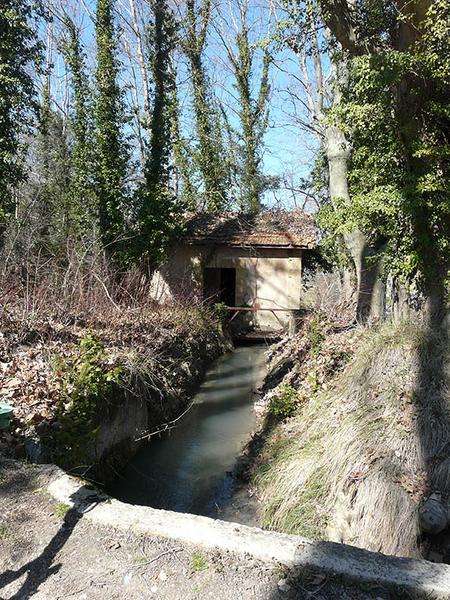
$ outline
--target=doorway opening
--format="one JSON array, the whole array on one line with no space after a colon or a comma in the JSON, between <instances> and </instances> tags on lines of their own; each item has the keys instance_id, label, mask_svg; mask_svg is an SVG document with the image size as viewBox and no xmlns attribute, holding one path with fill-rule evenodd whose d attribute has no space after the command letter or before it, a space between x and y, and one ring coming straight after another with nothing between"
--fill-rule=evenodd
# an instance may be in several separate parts
<instances>
[{"instance_id":1,"label":"doorway opening","mask_svg":"<svg viewBox=\"0 0 450 600\"><path fill-rule=\"evenodd\" d=\"M236 268L204 268L204 296L208 301L215 302L221 302L230 307L236 306Z\"/></svg>"}]
</instances>

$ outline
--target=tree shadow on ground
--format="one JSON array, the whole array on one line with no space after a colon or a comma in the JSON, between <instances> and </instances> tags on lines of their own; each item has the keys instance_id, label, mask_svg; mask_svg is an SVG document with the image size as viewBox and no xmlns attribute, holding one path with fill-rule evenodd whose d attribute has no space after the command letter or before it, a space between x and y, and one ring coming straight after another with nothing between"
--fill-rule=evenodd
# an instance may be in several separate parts
<instances>
[{"instance_id":1,"label":"tree shadow on ground","mask_svg":"<svg viewBox=\"0 0 450 600\"><path fill-rule=\"evenodd\" d=\"M87 488L82 487L70 497L73 503L73 507L68 509L57 532L40 554L35 558L16 570L8 570L0 575L0 590L26 574L26 578L19 588L8 600L27 600L33 596L38 590L41 584L60 570L61 564L58 563L54 564L54 560L70 537L84 513L93 508L98 502L87 504Z\"/></svg>"}]
</instances>

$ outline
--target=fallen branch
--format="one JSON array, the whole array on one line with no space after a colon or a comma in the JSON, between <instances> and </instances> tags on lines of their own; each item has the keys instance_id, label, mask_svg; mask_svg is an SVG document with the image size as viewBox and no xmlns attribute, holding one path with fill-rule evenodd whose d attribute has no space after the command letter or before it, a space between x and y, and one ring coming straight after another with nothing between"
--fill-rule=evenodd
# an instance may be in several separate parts
<instances>
[{"instance_id":1,"label":"fallen branch","mask_svg":"<svg viewBox=\"0 0 450 600\"><path fill-rule=\"evenodd\" d=\"M175 423L181 419L193 406L194 402L191 402L185 411L181 414L175 419L166 423L156 430L152 432L147 433L142 436L138 438L135 438L135 442L141 441L145 439L149 439L154 436L168 431L175 427Z\"/></svg>"},{"instance_id":2,"label":"fallen branch","mask_svg":"<svg viewBox=\"0 0 450 600\"><path fill-rule=\"evenodd\" d=\"M172 548L159 554L153 558L147 561L143 562L136 563L132 563L131 566L137 567L147 565L152 563L156 561L162 557L168 554L169 554L182 551L184 549L181 547L179 548Z\"/></svg>"}]
</instances>

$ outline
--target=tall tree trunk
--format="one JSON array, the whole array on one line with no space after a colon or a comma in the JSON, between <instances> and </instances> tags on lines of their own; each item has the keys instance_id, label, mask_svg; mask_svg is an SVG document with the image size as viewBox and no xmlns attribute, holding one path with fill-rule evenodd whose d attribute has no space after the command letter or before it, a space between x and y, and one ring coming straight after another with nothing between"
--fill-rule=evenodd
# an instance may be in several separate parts
<instances>
[{"instance_id":1,"label":"tall tree trunk","mask_svg":"<svg viewBox=\"0 0 450 600\"><path fill-rule=\"evenodd\" d=\"M357 300L356 319L363 323L381 318L383 314L383 307L384 287L379 277L380 265L380 260L376 258L381 248L370 247L364 233L357 228L343 234L344 241L354 263L357 280ZM340 200L347 204L351 202L348 186L348 163L351 151L350 145L343 132L335 126L328 126L325 131L325 148L329 171L329 185L330 195L333 203Z\"/></svg>"},{"instance_id":2,"label":"tall tree trunk","mask_svg":"<svg viewBox=\"0 0 450 600\"><path fill-rule=\"evenodd\" d=\"M136 36L136 48L143 89L143 100L145 119L145 126L148 127L150 120L150 95L148 77L144 48L141 29L139 24L135 2L135 0L129 0L130 4L130 10L134 32Z\"/></svg>"}]
</instances>

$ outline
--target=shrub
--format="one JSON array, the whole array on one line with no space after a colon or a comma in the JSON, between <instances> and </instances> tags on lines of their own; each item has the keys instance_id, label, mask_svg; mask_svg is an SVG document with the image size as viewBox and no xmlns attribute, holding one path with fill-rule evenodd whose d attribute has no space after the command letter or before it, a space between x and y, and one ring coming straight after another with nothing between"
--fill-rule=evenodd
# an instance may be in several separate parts
<instances>
[{"instance_id":1,"label":"shrub","mask_svg":"<svg viewBox=\"0 0 450 600\"><path fill-rule=\"evenodd\" d=\"M312 356L317 357L320 352L322 342L325 340L324 326L321 320L320 315L315 315L310 322L309 327L309 336L311 351Z\"/></svg>"},{"instance_id":2,"label":"shrub","mask_svg":"<svg viewBox=\"0 0 450 600\"><path fill-rule=\"evenodd\" d=\"M295 389L288 385L284 385L280 387L281 394L273 396L270 401L269 410L270 414L278 418L286 418L292 416L296 410L297 402L297 393Z\"/></svg>"},{"instance_id":3,"label":"shrub","mask_svg":"<svg viewBox=\"0 0 450 600\"><path fill-rule=\"evenodd\" d=\"M65 362L60 363L57 369L63 372L63 395L58 409L57 420L60 424L60 430L56 432L53 438L55 449L61 456L59 462L65 466L91 458L92 445L98 428L97 417L100 402L111 400L114 385L120 383L123 370L119 367L108 369L104 366L105 352L103 343L90 333L87 333L80 341L79 350L76 356Z\"/></svg>"},{"instance_id":4,"label":"shrub","mask_svg":"<svg viewBox=\"0 0 450 600\"><path fill-rule=\"evenodd\" d=\"M223 324L224 324L229 316L230 313L226 304L222 302L218 302L220 303L215 303L213 306L213 316Z\"/></svg>"}]
</instances>

